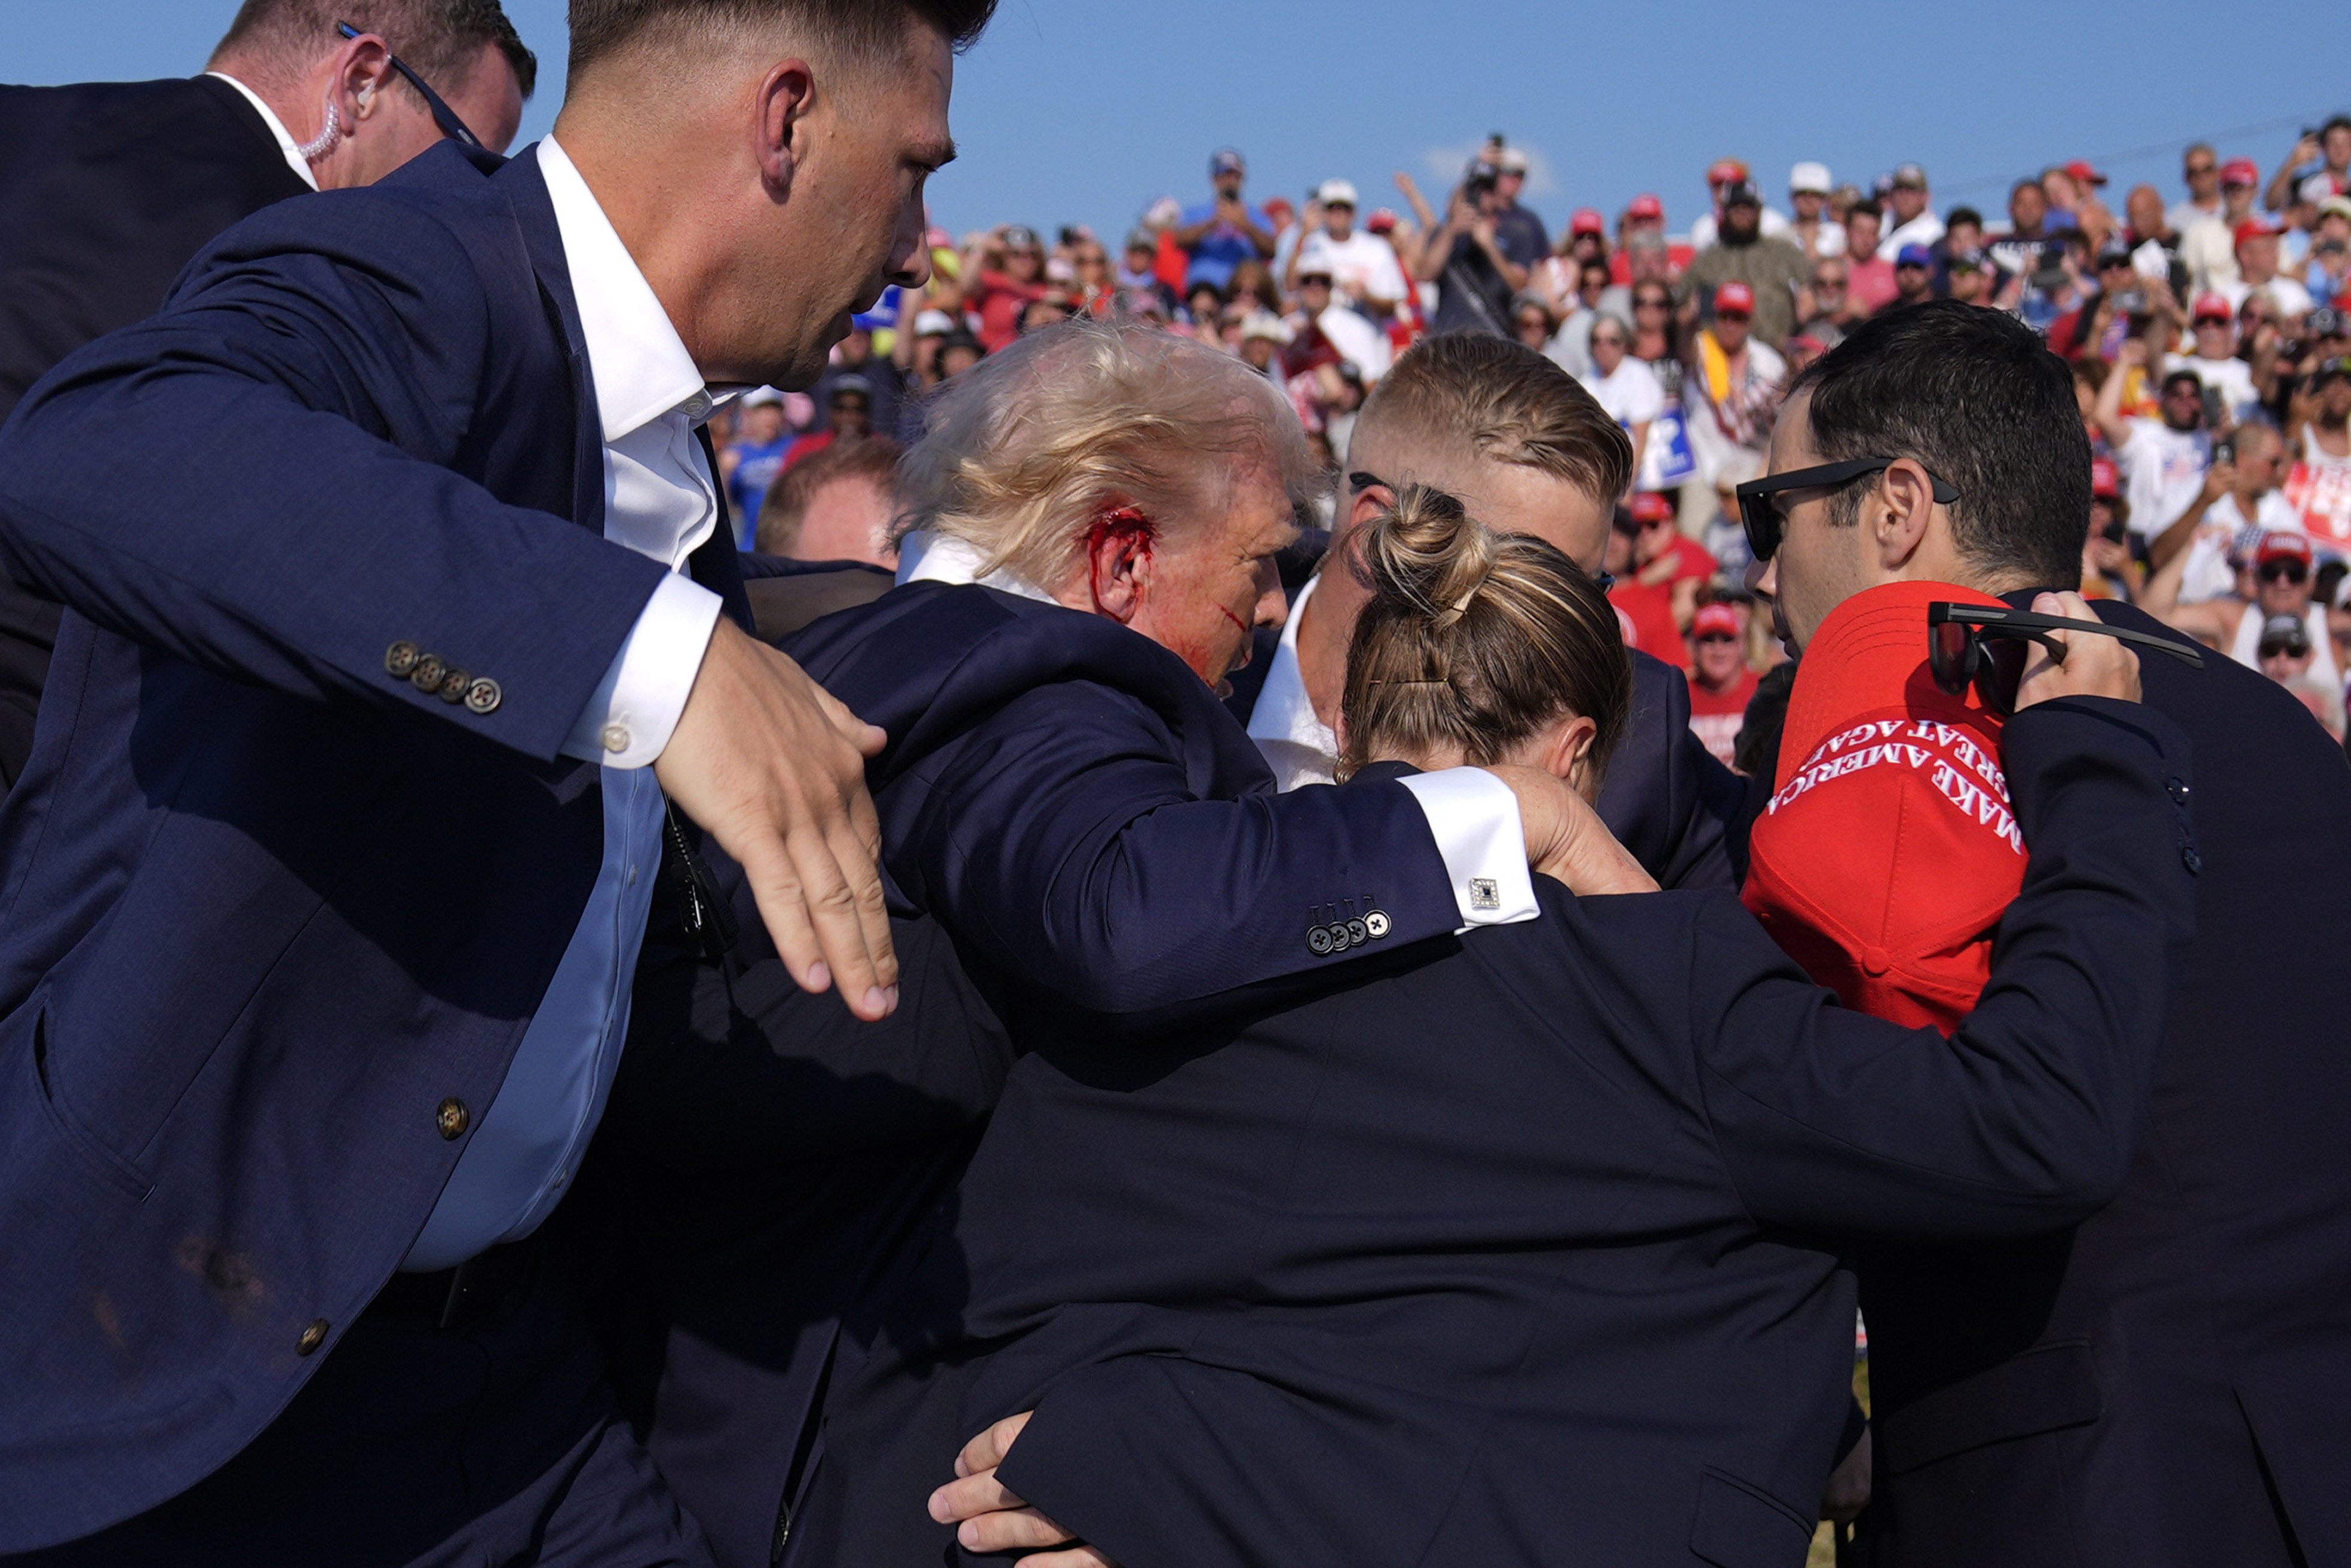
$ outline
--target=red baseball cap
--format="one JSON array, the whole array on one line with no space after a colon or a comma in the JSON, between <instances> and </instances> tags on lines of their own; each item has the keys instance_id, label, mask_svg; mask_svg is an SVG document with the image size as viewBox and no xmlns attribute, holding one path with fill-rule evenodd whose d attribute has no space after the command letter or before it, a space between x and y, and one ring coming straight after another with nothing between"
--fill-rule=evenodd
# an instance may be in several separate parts
<instances>
[{"instance_id":1,"label":"red baseball cap","mask_svg":"<svg viewBox=\"0 0 2351 1568\"><path fill-rule=\"evenodd\" d=\"M1576 235L1586 234L1605 235L1605 220L1599 211L1587 207L1576 209L1571 218L1571 233Z\"/></svg>"},{"instance_id":2,"label":"red baseball cap","mask_svg":"<svg viewBox=\"0 0 2351 1568\"><path fill-rule=\"evenodd\" d=\"M2314 559L2311 541L2302 534L2280 530L2265 533L2256 553L2255 563L2257 567L2276 559L2294 559L2308 565Z\"/></svg>"},{"instance_id":3,"label":"red baseball cap","mask_svg":"<svg viewBox=\"0 0 2351 1568\"><path fill-rule=\"evenodd\" d=\"M1706 182L1711 186L1750 178L1750 171L1747 163L1736 158L1724 158L1717 161L1708 167Z\"/></svg>"},{"instance_id":4,"label":"red baseball cap","mask_svg":"<svg viewBox=\"0 0 2351 1568\"><path fill-rule=\"evenodd\" d=\"M1729 311L1752 317L1755 302L1753 290L1747 283L1733 280L1723 284L1718 288L1715 298L1715 309L1718 316Z\"/></svg>"},{"instance_id":5,"label":"red baseball cap","mask_svg":"<svg viewBox=\"0 0 2351 1568\"><path fill-rule=\"evenodd\" d=\"M1631 514L1636 522L1650 523L1673 520L1676 515L1673 504L1662 494L1646 491L1635 494L1630 507Z\"/></svg>"},{"instance_id":6,"label":"red baseball cap","mask_svg":"<svg viewBox=\"0 0 2351 1568\"><path fill-rule=\"evenodd\" d=\"M1694 638L1702 638L1710 634L1728 634L1735 637L1740 634L1742 630L1738 613L1731 606L1722 603L1710 603L1698 609L1690 628L1690 635Z\"/></svg>"},{"instance_id":7,"label":"red baseball cap","mask_svg":"<svg viewBox=\"0 0 2351 1568\"><path fill-rule=\"evenodd\" d=\"M2236 314L2225 297L2218 293L2209 292L2196 297L2191 312L2191 320L2217 319L2233 322Z\"/></svg>"},{"instance_id":8,"label":"red baseball cap","mask_svg":"<svg viewBox=\"0 0 2351 1568\"><path fill-rule=\"evenodd\" d=\"M2088 160L2074 160L2064 166L2064 172L2078 182L2095 185L2103 185L2108 183L2108 175L2097 170Z\"/></svg>"},{"instance_id":9,"label":"red baseball cap","mask_svg":"<svg viewBox=\"0 0 2351 1568\"><path fill-rule=\"evenodd\" d=\"M2118 499L2120 496L2119 474L2116 465L2108 459L2094 458L2091 466L2094 499Z\"/></svg>"},{"instance_id":10,"label":"red baseball cap","mask_svg":"<svg viewBox=\"0 0 2351 1568\"><path fill-rule=\"evenodd\" d=\"M2256 214L2247 218L2236 225L2233 236L2234 246L2241 247L2250 239L2278 235L2280 231L2277 225L2263 216Z\"/></svg>"},{"instance_id":11,"label":"red baseball cap","mask_svg":"<svg viewBox=\"0 0 2351 1568\"><path fill-rule=\"evenodd\" d=\"M1635 197L1626 209L1627 217L1635 219L1652 219L1661 221L1665 218L1665 207L1660 199L1653 193L1642 193Z\"/></svg>"},{"instance_id":12,"label":"red baseball cap","mask_svg":"<svg viewBox=\"0 0 2351 1568\"><path fill-rule=\"evenodd\" d=\"M2254 186L2260 183L2258 164L2253 159L2241 157L2229 160L2221 165L2220 175L2223 184Z\"/></svg>"},{"instance_id":13,"label":"red baseball cap","mask_svg":"<svg viewBox=\"0 0 2351 1568\"><path fill-rule=\"evenodd\" d=\"M1375 235L1389 234L1396 229L1400 222L1400 215L1393 209L1382 207L1372 213L1365 222L1366 231Z\"/></svg>"}]
</instances>

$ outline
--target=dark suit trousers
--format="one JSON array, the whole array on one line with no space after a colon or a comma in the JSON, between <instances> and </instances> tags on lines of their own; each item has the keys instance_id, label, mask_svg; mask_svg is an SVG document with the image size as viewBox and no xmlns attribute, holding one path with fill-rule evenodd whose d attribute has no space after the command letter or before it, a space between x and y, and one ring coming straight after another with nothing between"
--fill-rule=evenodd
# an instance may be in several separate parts
<instances>
[{"instance_id":1,"label":"dark suit trousers","mask_svg":"<svg viewBox=\"0 0 2351 1568\"><path fill-rule=\"evenodd\" d=\"M542 1267L482 1322L444 1333L424 1319L371 1312L354 1325L283 1414L228 1465L179 1498L97 1535L49 1551L0 1559L3 1568L712 1568L699 1530L683 1515L614 1406L596 1351L568 1288Z\"/></svg>"}]
</instances>

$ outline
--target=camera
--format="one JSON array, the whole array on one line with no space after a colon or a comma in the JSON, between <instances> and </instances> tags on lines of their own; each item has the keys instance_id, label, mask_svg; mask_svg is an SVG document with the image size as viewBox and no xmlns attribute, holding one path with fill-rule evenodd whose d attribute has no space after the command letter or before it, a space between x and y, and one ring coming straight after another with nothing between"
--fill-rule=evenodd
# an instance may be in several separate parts
<instances>
[{"instance_id":1,"label":"camera","mask_svg":"<svg viewBox=\"0 0 2351 1568\"><path fill-rule=\"evenodd\" d=\"M2147 314L2149 309L2148 295L2142 289L2129 289L2116 292L2114 301L2115 308L2119 312L2133 316L2142 316Z\"/></svg>"},{"instance_id":2,"label":"camera","mask_svg":"<svg viewBox=\"0 0 2351 1568\"><path fill-rule=\"evenodd\" d=\"M2213 443L2212 462L2215 466L2225 464L2232 465L2236 462L2237 445L2233 437L2223 437Z\"/></svg>"}]
</instances>

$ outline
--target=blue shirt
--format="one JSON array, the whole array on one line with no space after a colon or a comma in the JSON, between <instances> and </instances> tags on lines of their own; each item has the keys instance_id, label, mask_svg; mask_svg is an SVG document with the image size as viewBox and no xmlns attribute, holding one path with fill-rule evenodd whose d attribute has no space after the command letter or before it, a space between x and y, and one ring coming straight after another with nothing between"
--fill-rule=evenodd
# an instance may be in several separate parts
<instances>
[{"instance_id":1,"label":"blue shirt","mask_svg":"<svg viewBox=\"0 0 2351 1568\"><path fill-rule=\"evenodd\" d=\"M779 475L797 438L789 433L768 444L738 443L735 447L739 462L729 482L729 501L734 509L738 548L747 550L753 548L758 520L766 493Z\"/></svg>"},{"instance_id":2,"label":"blue shirt","mask_svg":"<svg viewBox=\"0 0 2351 1568\"><path fill-rule=\"evenodd\" d=\"M1232 225L1219 222L1204 233L1190 250L1191 261L1187 273L1187 287L1206 281L1221 290L1228 287L1234 272L1243 262L1260 259L1257 246L1246 232ZM1215 218L1217 204L1208 202L1184 212L1180 226L1188 227ZM1247 208L1250 221L1270 233L1272 226L1259 209Z\"/></svg>"}]
</instances>

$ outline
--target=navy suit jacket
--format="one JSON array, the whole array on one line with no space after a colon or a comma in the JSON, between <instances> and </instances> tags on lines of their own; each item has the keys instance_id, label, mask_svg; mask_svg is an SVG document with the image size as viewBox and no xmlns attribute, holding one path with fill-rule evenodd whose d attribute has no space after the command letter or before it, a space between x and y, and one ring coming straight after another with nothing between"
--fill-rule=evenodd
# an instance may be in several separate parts
<instances>
[{"instance_id":1,"label":"navy suit jacket","mask_svg":"<svg viewBox=\"0 0 2351 1568\"><path fill-rule=\"evenodd\" d=\"M93 83L42 88L0 86L0 423L36 382L72 350L155 312L184 263L230 225L267 205L311 190L290 168L261 115L228 82L201 77L136 83ZM20 775L31 748L35 718L57 629L58 605L0 576L0 794ZM101 473L112 455L110 448L92 465Z\"/></svg>"},{"instance_id":2,"label":"navy suit jacket","mask_svg":"<svg viewBox=\"0 0 2351 1568\"><path fill-rule=\"evenodd\" d=\"M2158 1057L2148 1132L2116 1201L2074 1229L2033 1241L1985 1247L1879 1246L1858 1259L1872 1342L1876 1493L1858 1536L1865 1561L1902 1568L1959 1568L2025 1561L2121 1568L2281 1567L2351 1561L2351 1162L2342 1152L2351 1105L2351 1055L2335 981L2351 954L2351 771L2341 750L2276 684L2221 656L2199 672L2163 656L2140 660L2147 703L2192 738L2199 768L2191 804L2199 856L2196 938L2179 963L2170 1020ZM2108 622L2175 637L2141 611L2107 601L2095 606Z\"/></svg>"},{"instance_id":3,"label":"navy suit jacket","mask_svg":"<svg viewBox=\"0 0 2351 1568\"><path fill-rule=\"evenodd\" d=\"M463 1148L435 1124L444 1100L486 1109L572 932L601 862L597 770L558 751L663 573L661 565L603 540L601 432L559 235L535 159L477 165L446 143L380 186L269 208L227 234L193 267L162 314L78 351L33 390L0 438L0 567L68 606L31 765L0 819L0 1288L10 1326L0 1350L0 1552L83 1535L176 1494L224 1462L275 1416L407 1253ZM387 650L402 642L497 685L496 704L450 702L390 673ZM694 566L742 609L725 529Z\"/></svg>"},{"instance_id":4,"label":"navy suit jacket","mask_svg":"<svg viewBox=\"0 0 2351 1568\"><path fill-rule=\"evenodd\" d=\"M1727 891L1578 901L1545 883L1546 919L1372 955L1286 993L1236 997L1236 1016L1144 1036L1075 1013L1040 1026L873 1357L828 1401L826 1454L791 1536L791 1563L884 1568L966 1561L923 1508L965 1440L1004 1415L1036 1408L1001 1471L1005 1484L1130 1568L1533 1562L1787 1568L1802 1563L1846 1413L1854 1294L1828 1234L2017 1236L2064 1226L2107 1198L2128 1166L2163 1019L2166 967L2192 929L2185 822L2164 781L2185 774L2184 742L2162 718L2090 700L2026 713L2009 729L2011 787L2036 850L1982 1004L1952 1040L1845 1011L1790 963Z\"/></svg>"}]
</instances>

